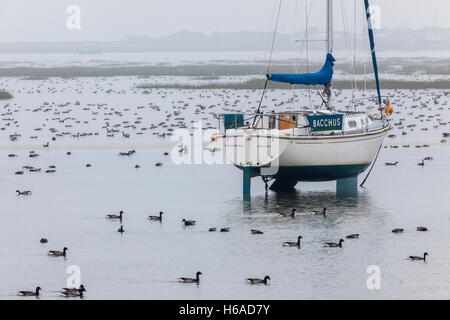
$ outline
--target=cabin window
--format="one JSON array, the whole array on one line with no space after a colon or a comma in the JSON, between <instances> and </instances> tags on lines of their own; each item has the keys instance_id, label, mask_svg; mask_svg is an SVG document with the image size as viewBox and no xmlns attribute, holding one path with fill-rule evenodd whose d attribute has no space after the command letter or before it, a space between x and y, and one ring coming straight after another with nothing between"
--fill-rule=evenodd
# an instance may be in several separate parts
<instances>
[{"instance_id":1,"label":"cabin window","mask_svg":"<svg viewBox=\"0 0 450 320\"><path fill-rule=\"evenodd\" d=\"M357 125L356 121L353 120L348 122L350 128L355 128Z\"/></svg>"}]
</instances>

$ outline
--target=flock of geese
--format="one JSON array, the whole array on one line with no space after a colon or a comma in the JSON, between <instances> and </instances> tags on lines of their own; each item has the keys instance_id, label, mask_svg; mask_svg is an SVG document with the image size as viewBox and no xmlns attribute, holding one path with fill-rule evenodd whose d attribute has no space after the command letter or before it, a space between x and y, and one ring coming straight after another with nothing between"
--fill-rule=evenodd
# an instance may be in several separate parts
<instances>
[{"instance_id":1,"label":"flock of geese","mask_svg":"<svg viewBox=\"0 0 450 320\"><path fill-rule=\"evenodd\" d=\"M69 297L78 297L83 298L83 293L87 291L82 283L78 288L62 288L60 292L62 296ZM200 275L202 275L202 271L197 271L194 277L182 277L178 278L179 282L189 284L194 283L198 285L200 284ZM120 221L120 227L117 231L122 234L124 230L122 223L124 216L124 211L120 209L119 214L109 214L105 216L109 220L116 220ZM268 281L271 277L267 275L262 278L248 278L244 280L251 285L257 285L261 284L268 285ZM295 247L300 249L302 236L298 236L297 241L287 241L282 243L282 247ZM343 248L344 239L340 239L336 242L325 242L323 247L334 248ZM19 291L19 294L23 296L34 296L38 297L42 289L38 286L34 291ZM68 248L64 247L62 251L52 250L48 252L49 255L55 257L66 257ZM154 221L163 222L163 216L164 212L160 211L158 215L152 215L148 216L149 220ZM412 261L421 261L426 262L427 252L426 252L421 256L409 256L408 259ZM310 214L326 217L327 208L323 208L322 210L312 210ZM288 213L277 213L286 218L295 218L295 214L297 210L294 208ZM182 225L185 227L194 226L197 222L194 220L182 219ZM358 239L361 234L348 234L345 239ZM398 234L403 233L404 228L396 228L391 231ZM251 234L264 234L261 230L250 229ZM415 229L420 232L428 231L427 227L420 226ZM230 228L220 228L220 232L229 232ZM213 227L207 231L212 232L217 231L217 228ZM39 241L42 243L48 243L47 239L43 238Z\"/></svg>"},{"instance_id":2,"label":"flock of geese","mask_svg":"<svg viewBox=\"0 0 450 320\"><path fill-rule=\"evenodd\" d=\"M164 139L172 135L176 128L193 128L194 120L188 119L189 114L204 121L203 129L216 129L213 120L218 120L221 112L253 112L257 98L251 90L237 91L227 89L219 90L180 90L187 98L169 101L169 97L173 96L174 90L161 88L141 90L136 86L129 89L136 94L150 94L159 96L161 103L167 104L164 111L155 101L140 105L134 109L126 107L114 107L104 103L90 103L81 107L80 101L62 103L44 102L39 106L32 108L13 103L6 103L1 112L0 131L5 133L9 141L13 145L26 138L24 133L18 133L22 127L27 127L27 123L20 117L15 118L16 114L36 115L42 123L32 129L33 133L27 138L34 141L45 139L40 148L49 149L58 142L71 138L78 142L87 137L101 136L126 140L134 135L138 136L151 133L152 136ZM397 131L404 137L417 129L417 125L422 123L421 132L440 130L442 138L438 143L445 144L450 133L441 130L450 123L444 120L441 112L445 108L450 109L447 105L449 91L405 90L392 90L392 101L396 101L396 110L408 108L412 110L393 124L394 132L387 137L395 140ZM68 80L60 79L44 79L34 88L17 88L16 93L32 94L43 93L49 95L62 93L71 87L60 87ZM270 101L271 106L264 106L263 110L282 106L288 110L293 109L296 103L306 97L306 93L299 92L295 93L284 91ZM43 172L51 174L56 172L56 166L50 165L44 169L28 165L13 173L23 175L27 171L31 173ZM106 89L101 84L96 84L90 93L111 95L128 93L123 89ZM61 295L67 297L82 297L86 289L82 284L79 288L61 288ZM124 212L120 210L119 214L109 214L107 219L120 221L119 233L123 234L125 230L122 223ZM198 271L194 277L180 277L179 282L199 284L202 273ZM271 277L267 275L262 278L249 278L245 280L251 284L267 284ZM297 241L284 241L281 246L301 248L302 236L298 236ZM62 251L54 250L47 252L51 257L67 257L68 248L64 247ZM331 248L343 248L344 238L334 242L326 242L323 246ZM22 296L38 296L42 289L38 286L34 291L19 291ZM423 256L408 256L411 261L426 261L428 253L424 252ZM75 93L83 94L82 80L76 79ZM196 220L183 219L181 223L186 227L195 226ZM157 215L148 217L149 220L163 222L163 211ZM33 192L29 190L16 190L17 196L30 196ZM327 217L327 208L311 212L317 216ZM344 101L343 91L335 90L338 104ZM119 152L120 156L131 157L137 152L133 149L126 152ZM280 215L287 218L295 218L296 208L291 211ZM230 228L221 228L211 227L208 231L230 232ZM39 157L39 153L33 150L27 154L30 159ZM423 166L433 157L425 157L417 165ZM358 239L360 234L349 234L345 239ZM365 100L361 100L358 107L365 108L369 107ZM396 142L384 146L394 149L400 147ZM385 162L385 166L397 166L399 162ZM416 144L415 148L428 148L428 144ZM263 231L251 229L251 234L263 234ZM396 228L392 233L402 233L404 229ZM417 231L428 231L426 227L417 227ZM16 158L18 154L10 153L8 158ZM48 243L47 238L41 238L40 243ZM411 144L403 144L402 148L409 148ZM163 162L157 162L154 166L162 166ZM204 100L211 103L193 103ZM134 164L136 169L140 168L140 164ZM412 101L412 105L405 105L408 101ZM71 152L67 150L66 155L70 156ZM92 167L89 162L85 167ZM110 86L116 80L111 80ZM144 114L144 109L150 112ZM269 95L274 91L268 90ZM152 121L145 120L150 117Z\"/></svg>"}]
</instances>

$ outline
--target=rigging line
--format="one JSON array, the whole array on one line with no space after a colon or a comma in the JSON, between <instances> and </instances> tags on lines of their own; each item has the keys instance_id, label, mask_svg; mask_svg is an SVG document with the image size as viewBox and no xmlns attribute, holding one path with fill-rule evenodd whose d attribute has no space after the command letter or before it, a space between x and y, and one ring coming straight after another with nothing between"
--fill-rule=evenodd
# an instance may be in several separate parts
<instances>
[{"instance_id":1,"label":"rigging line","mask_svg":"<svg viewBox=\"0 0 450 320\"><path fill-rule=\"evenodd\" d=\"M294 37L296 36L297 32L297 26L296 19L298 12L298 0L294 0L294 13L293 18L294 16L294 22L293 26L294 30ZM292 109L294 106L294 94L293 94L295 87L293 83L290 88L290 94L291 96L290 103ZM298 59L295 59L293 71L294 71L295 74L298 67Z\"/></svg>"},{"instance_id":2,"label":"rigging line","mask_svg":"<svg viewBox=\"0 0 450 320\"><path fill-rule=\"evenodd\" d=\"M266 74L269 74L271 63L273 53L274 45L276 37L279 19L281 9L282 1L283 0L280 0L279 3L278 11L276 20L274 33L273 36L271 48L268 65ZM254 126L256 118L256 115L260 113L260 111L263 99L266 91L268 80L268 78L266 78L260 101L258 107L256 114L253 120L252 126Z\"/></svg>"},{"instance_id":3,"label":"rigging line","mask_svg":"<svg viewBox=\"0 0 450 320\"><path fill-rule=\"evenodd\" d=\"M275 42L277 31L279 19L281 9L282 1L283 0L280 0L279 3L278 11L276 21L274 33L273 35L271 48L268 65L267 69L267 73L269 73L273 52Z\"/></svg>"},{"instance_id":4,"label":"rigging line","mask_svg":"<svg viewBox=\"0 0 450 320\"><path fill-rule=\"evenodd\" d=\"M308 0L305 0L305 33L306 57L306 72L309 73L309 52L308 33L309 16L308 13ZM310 109L311 107L311 93L309 89L306 90L308 90L309 104Z\"/></svg>"},{"instance_id":5,"label":"rigging line","mask_svg":"<svg viewBox=\"0 0 450 320\"><path fill-rule=\"evenodd\" d=\"M347 56L350 57L351 57L350 50L350 42L348 39L348 31L346 19L346 14L345 9L343 3L343 1L341 0L340 2L343 19L344 36L346 45ZM352 73L352 68L350 60L348 65L349 69L349 72ZM354 89L353 85L353 81L351 84L352 94ZM353 72L354 74L354 69Z\"/></svg>"},{"instance_id":6,"label":"rigging line","mask_svg":"<svg viewBox=\"0 0 450 320\"><path fill-rule=\"evenodd\" d=\"M382 143L379 148L376 156L369 171L367 175L360 185L360 187L364 187L363 186L368 178L375 164L375 162L376 162L380 151L382 147Z\"/></svg>"},{"instance_id":7,"label":"rigging line","mask_svg":"<svg viewBox=\"0 0 450 320\"><path fill-rule=\"evenodd\" d=\"M353 64L353 75L355 90L357 90L356 75L356 54L357 38L356 34L357 34L357 11L357 4L356 0L354 2L354 44Z\"/></svg>"}]
</instances>

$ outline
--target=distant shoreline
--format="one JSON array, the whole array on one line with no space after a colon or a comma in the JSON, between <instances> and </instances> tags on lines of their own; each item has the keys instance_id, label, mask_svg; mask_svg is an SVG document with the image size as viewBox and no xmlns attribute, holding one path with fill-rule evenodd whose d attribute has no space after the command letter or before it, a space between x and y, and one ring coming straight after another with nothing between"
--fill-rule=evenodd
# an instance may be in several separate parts
<instances>
[{"instance_id":1,"label":"distant shoreline","mask_svg":"<svg viewBox=\"0 0 450 320\"><path fill-rule=\"evenodd\" d=\"M86 66L50 67L22 67L0 68L0 78L24 78L21 80L45 80L51 78L67 78L120 77L136 77L141 78L136 87L141 89L160 88L189 89L261 89L264 85L264 74L267 67L262 64L204 64L200 65L160 66L133 66L105 67ZM381 81L383 89L450 89L450 64L442 64L442 59L441 63L419 64L420 63L391 61L384 64L381 74ZM352 89L352 83L347 64L336 65L336 70L345 75L345 79L339 79L339 73L333 82L334 89ZM357 65L356 72L360 77L356 79L356 88L375 89L375 83L372 79L365 81L360 76L369 76L372 70L364 70ZM275 72L292 73L293 66L286 64L276 64L272 68ZM291 89L290 85L270 82L269 88L280 89ZM187 77L186 81L172 83L170 78L159 81L158 77ZM389 74L389 79L383 79L383 70L395 70L395 74ZM321 66L317 64L310 67L314 70ZM226 77L228 81L221 81L221 77ZM411 70L418 74L411 74ZM200 83L195 81L201 79ZM397 74L399 79L395 79Z\"/></svg>"}]
</instances>

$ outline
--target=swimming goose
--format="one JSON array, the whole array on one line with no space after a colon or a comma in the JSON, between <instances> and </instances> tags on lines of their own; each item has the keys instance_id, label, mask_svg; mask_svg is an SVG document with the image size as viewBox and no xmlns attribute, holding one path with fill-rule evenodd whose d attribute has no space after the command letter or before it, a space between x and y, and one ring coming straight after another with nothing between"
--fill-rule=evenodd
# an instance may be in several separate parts
<instances>
[{"instance_id":1,"label":"swimming goose","mask_svg":"<svg viewBox=\"0 0 450 320\"><path fill-rule=\"evenodd\" d=\"M195 225L196 221L192 220L188 220L184 219L183 218L182 223L184 223L185 226L190 226Z\"/></svg>"},{"instance_id":2,"label":"swimming goose","mask_svg":"<svg viewBox=\"0 0 450 320\"><path fill-rule=\"evenodd\" d=\"M342 239L340 239L339 242L340 243L330 242L324 244L328 247L335 247L333 248L337 247L342 248L342 242L344 242L344 240Z\"/></svg>"},{"instance_id":3,"label":"swimming goose","mask_svg":"<svg viewBox=\"0 0 450 320\"><path fill-rule=\"evenodd\" d=\"M417 163L417 165L422 166L424 166L424 159L421 159L423 160L419 163Z\"/></svg>"},{"instance_id":4,"label":"swimming goose","mask_svg":"<svg viewBox=\"0 0 450 320\"><path fill-rule=\"evenodd\" d=\"M265 279L253 278L247 278L246 281L247 281L251 284L263 284L267 285L268 280L271 280L269 276L266 275L264 278Z\"/></svg>"},{"instance_id":5,"label":"swimming goose","mask_svg":"<svg viewBox=\"0 0 450 320\"><path fill-rule=\"evenodd\" d=\"M401 233L405 230L402 228L395 228L397 229L393 229L392 232L395 233Z\"/></svg>"},{"instance_id":6,"label":"swimming goose","mask_svg":"<svg viewBox=\"0 0 450 320\"><path fill-rule=\"evenodd\" d=\"M122 216L124 213L125 212L121 211L120 210L119 215L112 214L105 216L108 218L106 219L110 219L113 220L118 219L122 220Z\"/></svg>"},{"instance_id":7,"label":"swimming goose","mask_svg":"<svg viewBox=\"0 0 450 320\"><path fill-rule=\"evenodd\" d=\"M294 207L291 212L292 213L278 213L284 217L290 217L294 218L295 216L296 209Z\"/></svg>"},{"instance_id":8,"label":"swimming goose","mask_svg":"<svg viewBox=\"0 0 450 320\"><path fill-rule=\"evenodd\" d=\"M251 234L263 234L263 232L259 230L252 229L251 232Z\"/></svg>"},{"instance_id":9,"label":"swimming goose","mask_svg":"<svg viewBox=\"0 0 450 320\"><path fill-rule=\"evenodd\" d=\"M200 278L199 276L203 274L199 271L196 274L196 278L191 278L183 277L179 278L180 281L184 283L198 283L200 282Z\"/></svg>"},{"instance_id":10,"label":"swimming goose","mask_svg":"<svg viewBox=\"0 0 450 320\"><path fill-rule=\"evenodd\" d=\"M123 226L122 224L119 229L117 231L121 233L121 235L124 231Z\"/></svg>"},{"instance_id":11,"label":"swimming goose","mask_svg":"<svg viewBox=\"0 0 450 320\"><path fill-rule=\"evenodd\" d=\"M386 162L385 165L388 166L396 166L398 163L398 161L394 162Z\"/></svg>"},{"instance_id":12,"label":"swimming goose","mask_svg":"<svg viewBox=\"0 0 450 320\"><path fill-rule=\"evenodd\" d=\"M39 296L39 291L42 290L39 286L37 287L36 287L35 291L19 291L20 294L24 296L37 296L35 297Z\"/></svg>"},{"instance_id":13,"label":"swimming goose","mask_svg":"<svg viewBox=\"0 0 450 320\"><path fill-rule=\"evenodd\" d=\"M421 226L419 227L417 227L416 230L419 231L427 231L429 230L425 227Z\"/></svg>"},{"instance_id":14,"label":"swimming goose","mask_svg":"<svg viewBox=\"0 0 450 320\"><path fill-rule=\"evenodd\" d=\"M16 190L16 193L19 195L30 195L33 193L30 191L22 191L22 192L18 190Z\"/></svg>"},{"instance_id":15,"label":"swimming goose","mask_svg":"<svg viewBox=\"0 0 450 320\"><path fill-rule=\"evenodd\" d=\"M214 227L210 227L212 228L209 228L208 232L209 231L210 232L214 232L218 230Z\"/></svg>"},{"instance_id":16,"label":"swimming goose","mask_svg":"<svg viewBox=\"0 0 450 320\"><path fill-rule=\"evenodd\" d=\"M69 248L65 247L64 246L63 251L52 250L48 252L49 255L57 257L58 256L64 256L64 257L66 256L66 252L68 249Z\"/></svg>"},{"instance_id":17,"label":"swimming goose","mask_svg":"<svg viewBox=\"0 0 450 320\"><path fill-rule=\"evenodd\" d=\"M150 218L148 219L154 221L158 221L162 222L162 215L164 214L161 210L159 213L159 216L151 216L147 217Z\"/></svg>"},{"instance_id":18,"label":"swimming goose","mask_svg":"<svg viewBox=\"0 0 450 320\"><path fill-rule=\"evenodd\" d=\"M423 257L417 256L409 256L409 259L413 261L420 260L426 261L426 257L428 254L426 251L423 255Z\"/></svg>"},{"instance_id":19,"label":"swimming goose","mask_svg":"<svg viewBox=\"0 0 450 320\"><path fill-rule=\"evenodd\" d=\"M222 228L221 227L220 232L229 232L230 230L230 228L228 227L224 228Z\"/></svg>"},{"instance_id":20,"label":"swimming goose","mask_svg":"<svg viewBox=\"0 0 450 320\"><path fill-rule=\"evenodd\" d=\"M40 243L45 244L43 243L48 243L48 239L46 238L41 238L40 241Z\"/></svg>"},{"instance_id":21,"label":"swimming goose","mask_svg":"<svg viewBox=\"0 0 450 320\"><path fill-rule=\"evenodd\" d=\"M323 208L323 210L321 211L313 210L312 213L316 215L323 215L325 219L326 215L326 212L327 208Z\"/></svg>"},{"instance_id":22,"label":"swimming goose","mask_svg":"<svg viewBox=\"0 0 450 320\"><path fill-rule=\"evenodd\" d=\"M297 242L285 242L284 241L283 246L293 247L295 246L300 247L300 241L302 238L302 236L298 236L298 238Z\"/></svg>"},{"instance_id":23,"label":"swimming goose","mask_svg":"<svg viewBox=\"0 0 450 320\"><path fill-rule=\"evenodd\" d=\"M158 162L154 165L157 166L162 166L163 164L164 163Z\"/></svg>"},{"instance_id":24,"label":"swimming goose","mask_svg":"<svg viewBox=\"0 0 450 320\"><path fill-rule=\"evenodd\" d=\"M80 286L80 289L78 289L67 291L62 291L61 294L66 297L78 297L83 298L83 292L87 291L86 290Z\"/></svg>"},{"instance_id":25,"label":"swimming goose","mask_svg":"<svg viewBox=\"0 0 450 320\"><path fill-rule=\"evenodd\" d=\"M83 284L81 284L79 288L62 288L61 290L65 292L77 293L81 290L85 292L86 292L86 290Z\"/></svg>"},{"instance_id":26,"label":"swimming goose","mask_svg":"<svg viewBox=\"0 0 450 320\"><path fill-rule=\"evenodd\" d=\"M346 238L351 239L359 238L359 234L351 234L347 236L346 237Z\"/></svg>"}]
</instances>

